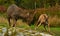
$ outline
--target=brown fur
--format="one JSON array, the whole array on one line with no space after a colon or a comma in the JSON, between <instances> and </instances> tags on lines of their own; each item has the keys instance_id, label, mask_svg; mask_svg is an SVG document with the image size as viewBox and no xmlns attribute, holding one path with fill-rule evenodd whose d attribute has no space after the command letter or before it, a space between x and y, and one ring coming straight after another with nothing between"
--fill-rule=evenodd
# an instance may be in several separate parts
<instances>
[{"instance_id":1,"label":"brown fur","mask_svg":"<svg viewBox=\"0 0 60 36\"><path fill-rule=\"evenodd\" d=\"M48 15L44 14L41 14L39 17L38 21L36 25L36 26L40 27L38 26L43 25L46 31L46 26L47 24L49 28L48 17L49 19Z\"/></svg>"},{"instance_id":2,"label":"brown fur","mask_svg":"<svg viewBox=\"0 0 60 36\"><path fill-rule=\"evenodd\" d=\"M16 22L18 19L23 19L21 20L26 21L26 24L27 22L29 26L31 22L32 21L35 14L35 11L34 13L35 10L28 10L20 8L14 4L12 4L12 5L8 7L7 12L7 16L9 24L9 26L11 26L10 22L11 24L10 19L13 19L14 20L13 27L15 26Z\"/></svg>"}]
</instances>

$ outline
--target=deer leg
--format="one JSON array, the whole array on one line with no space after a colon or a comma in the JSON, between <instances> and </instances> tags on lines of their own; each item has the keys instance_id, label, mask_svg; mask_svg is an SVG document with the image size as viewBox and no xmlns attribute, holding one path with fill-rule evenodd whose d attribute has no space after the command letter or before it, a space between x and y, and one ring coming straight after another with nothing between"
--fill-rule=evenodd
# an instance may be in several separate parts
<instances>
[{"instance_id":1,"label":"deer leg","mask_svg":"<svg viewBox=\"0 0 60 36\"><path fill-rule=\"evenodd\" d=\"M47 20L46 24L48 28L49 33L50 31L50 25L49 25Z\"/></svg>"},{"instance_id":2,"label":"deer leg","mask_svg":"<svg viewBox=\"0 0 60 36\"><path fill-rule=\"evenodd\" d=\"M48 30L50 33L50 25L48 23Z\"/></svg>"},{"instance_id":3,"label":"deer leg","mask_svg":"<svg viewBox=\"0 0 60 36\"><path fill-rule=\"evenodd\" d=\"M40 20L37 24L36 28L34 29L36 29L40 26L41 26Z\"/></svg>"},{"instance_id":4,"label":"deer leg","mask_svg":"<svg viewBox=\"0 0 60 36\"><path fill-rule=\"evenodd\" d=\"M37 27L41 26L43 24L39 23L39 25Z\"/></svg>"},{"instance_id":5,"label":"deer leg","mask_svg":"<svg viewBox=\"0 0 60 36\"><path fill-rule=\"evenodd\" d=\"M46 30L46 26L45 28L46 25L44 25L44 29Z\"/></svg>"},{"instance_id":6,"label":"deer leg","mask_svg":"<svg viewBox=\"0 0 60 36\"><path fill-rule=\"evenodd\" d=\"M46 28L46 24L45 23L44 28L47 32Z\"/></svg>"},{"instance_id":7,"label":"deer leg","mask_svg":"<svg viewBox=\"0 0 60 36\"><path fill-rule=\"evenodd\" d=\"M13 19L13 27L15 27L17 20L18 19Z\"/></svg>"},{"instance_id":8,"label":"deer leg","mask_svg":"<svg viewBox=\"0 0 60 36\"><path fill-rule=\"evenodd\" d=\"M10 19L10 17L8 17L9 26L11 26Z\"/></svg>"}]
</instances>

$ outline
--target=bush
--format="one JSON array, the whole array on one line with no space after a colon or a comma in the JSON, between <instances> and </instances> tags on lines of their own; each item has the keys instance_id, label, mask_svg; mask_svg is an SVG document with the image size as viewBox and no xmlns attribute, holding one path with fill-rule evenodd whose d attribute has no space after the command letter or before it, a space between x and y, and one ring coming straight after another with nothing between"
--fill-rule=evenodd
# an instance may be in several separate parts
<instances>
[{"instance_id":1,"label":"bush","mask_svg":"<svg viewBox=\"0 0 60 36\"><path fill-rule=\"evenodd\" d=\"M60 25L60 18L59 18L56 16L52 17L50 17L49 20L51 28L52 27L59 27Z\"/></svg>"}]
</instances>

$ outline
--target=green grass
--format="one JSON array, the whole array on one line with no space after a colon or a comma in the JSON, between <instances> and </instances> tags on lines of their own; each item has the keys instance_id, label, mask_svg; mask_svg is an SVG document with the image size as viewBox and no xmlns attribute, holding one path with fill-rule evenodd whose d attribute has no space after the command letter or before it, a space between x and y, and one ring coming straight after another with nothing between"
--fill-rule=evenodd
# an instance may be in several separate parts
<instances>
[{"instance_id":1,"label":"green grass","mask_svg":"<svg viewBox=\"0 0 60 36\"><path fill-rule=\"evenodd\" d=\"M56 36L60 36L60 27L51 27L51 33L52 31L55 35Z\"/></svg>"},{"instance_id":2,"label":"green grass","mask_svg":"<svg viewBox=\"0 0 60 36\"><path fill-rule=\"evenodd\" d=\"M50 27L50 31L52 32L54 36L60 36L60 27ZM37 28L37 31L42 32L47 32L45 31L43 26L39 26L41 27ZM34 29L34 26L32 24L31 29Z\"/></svg>"},{"instance_id":3,"label":"green grass","mask_svg":"<svg viewBox=\"0 0 60 36\"><path fill-rule=\"evenodd\" d=\"M54 33L55 36L60 36L60 27L50 27L51 32ZM41 27L37 28L37 31L42 32L40 31L44 31L44 30L43 26L39 26ZM0 28L7 27L7 24L4 24L0 23ZM15 26L21 28L25 28L30 29L25 25L21 25L23 26ZM33 24L32 26L29 27L33 30L34 28Z\"/></svg>"},{"instance_id":4,"label":"green grass","mask_svg":"<svg viewBox=\"0 0 60 36\"><path fill-rule=\"evenodd\" d=\"M60 36L60 27L50 27L50 30L54 36ZM44 26L40 26L37 30L41 32L44 31L45 32L44 28L42 27Z\"/></svg>"}]
</instances>

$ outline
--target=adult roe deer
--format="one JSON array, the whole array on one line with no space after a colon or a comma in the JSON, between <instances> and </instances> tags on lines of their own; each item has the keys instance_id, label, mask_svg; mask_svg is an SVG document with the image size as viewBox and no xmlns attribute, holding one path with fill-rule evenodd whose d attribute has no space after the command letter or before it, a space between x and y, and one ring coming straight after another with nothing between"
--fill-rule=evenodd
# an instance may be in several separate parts
<instances>
[{"instance_id":1,"label":"adult roe deer","mask_svg":"<svg viewBox=\"0 0 60 36\"><path fill-rule=\"evenodd\" d=\"M34 16L36 12L33 12L36 10L28 10L20 8L14 4L12 4L12 5L8 7L7 12L7 17L9 24L10 27L11 25L10 19L11 19L15 20L13 22L13 28L15 26L18 19L21 19L27 22L29 26L31 22L32 21Z\"/></svg>"}]
</instances>

